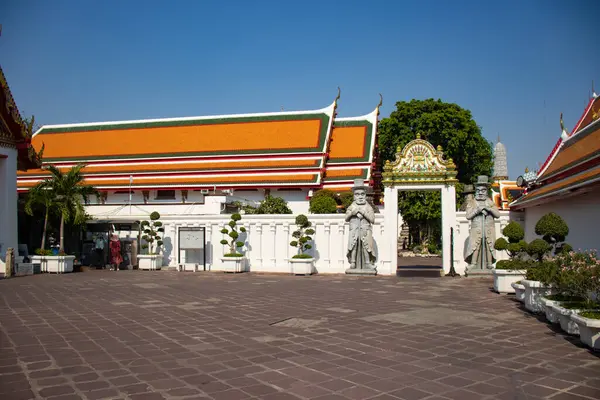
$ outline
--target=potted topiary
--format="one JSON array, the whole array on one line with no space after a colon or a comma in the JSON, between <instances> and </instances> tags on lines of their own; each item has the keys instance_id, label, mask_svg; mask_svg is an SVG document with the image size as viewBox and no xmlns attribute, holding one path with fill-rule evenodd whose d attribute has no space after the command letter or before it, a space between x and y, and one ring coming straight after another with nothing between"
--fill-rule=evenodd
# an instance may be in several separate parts
<instances>
[{"instance_id":1,"label":"potted topiary","mask_svg":"<svg viewBox=\"0 0 600 400\"><path fill-rule=\"evenodd\" d=\"M164 234L163 222L159 221L161 215L155 211L150 214L150 221L142 221L141 225L144 234L141 238L147 243L142 245L142 249L148 249L148 254L138 255L139 269L150 270L160 270L163 263L163 256L159 254L163 243L163 238L160 234ZM153 246L156 241L156 247Z\"/></svg>"},{"instance_id":2,"label":"potted topiary","mask_svg":"<svg viewBox=\"0 0 600 400\"><path fill-rule=\"evenodd\" d=\"M290 241L290 246L297 248L298 253L290 259L292 274L297 275L309 275L313 273L313 266L314 258L305 252L312 248L312 239L311 235L315 234L315 230L311 228L312 224L305 215L300 214L296 217L295 222L298 228L291 234L296 240Z\"/></svg>"},{"instance_id":3,"label":"potted topiary","mask_svg":"<svg viewBox=\"0 0 600 400\"><path fill-rule=\"evenodd\" d=\"M526 271L522 268L524 264L522 258L523 253L526 249L526 242L523 240L525 235L522 226L516 222L512 221L501 232L507 239L503 237L497 239L493 247L498 251L506 251L511 259L507 260L501 260L497 262L492 272L494 279L494 290L499 293L516 293L512 284L525 276Z\"/></svg>"},{"instance_id":4,"label":"potted topiary","mask_svg":"<svg viewBox=\"0 0 600 400\"><path fill-rule=\"evenodd\" d=\"M223 271L235 273L245 271L245 259L244 254L237 251L244 246L244 242L238 240L240 231L243 233L247 231L243 226L239 227L239 233L236 228L238 223L242 218L239 213L231 214L231 218L227 225L221 230L221 233L229 236L231 240L222 239L220 244L229 246L229 252L225 254L221 259L223 266Z\"/></svg>"},{"instance_id":5,"label":"potted topiary","mask_svg":"<svg viewBox=\"0 0 600 400\"><path fill-rule=\"evenodd\" d=\"M522 282L525 288L525 308L532 312L545 312L547 300L549 295L556 294L557 288L552 284L552 280L560 266L555 262L543 260L545 257L552 254L556 255L569 251L571 247L564 242L569 232L569 228L563 219L555 213L552 212L545 215L536 223L535 230L536 234L542 236L542 239L533 240L527 247L527 252L535 262L534 266L527 272L526 279ZM556 305L548 303L548 307Z\"/></svg>"}]
</instances>

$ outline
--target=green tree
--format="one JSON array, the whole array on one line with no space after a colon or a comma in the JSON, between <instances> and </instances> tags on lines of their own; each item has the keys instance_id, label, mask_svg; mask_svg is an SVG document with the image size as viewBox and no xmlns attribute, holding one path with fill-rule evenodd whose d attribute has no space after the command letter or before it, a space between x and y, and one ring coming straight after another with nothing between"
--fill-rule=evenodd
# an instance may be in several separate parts
<instances>
[{"instance_id":1,"label":"green tree","mask_svg":"<svg viewBox=\"0 0 600 400\"><path fill-rule=\"evenodd\" d=\"M43 182L42 188L50 191L53 197L55 206L60 215L60 235L59 250L64 252L64 228L65 222L71 222L78 224L85 222L86 216L84 205L88 203L89 196L98 193L94 187L83 184L84 178L82 171L86 164L77 164L68 171L65 174L52 164L44 168L50 172L51 176Z\"/></svg>"},{"instance_id":2,"label":"green tree","mask_svg":"<svg viewBox=\"0 0 600 400\"><path fill-rule=\"evenodd\" d=\"M34 214L34 208L39 205L44 207L44 219L42 236L40 248L44 251L48 226L49 213L55 207L55 195L48 187L48 179L47 179L37 184L28 191L25 203L25 212L32 217Z\"/></svg>"},{"instance_id":3,"label":"green tree","mask_svg":"<svg viewBox=\"0 0 600 400\"><path fill-rule=\"evenodd\" d=\"M457 167L457 179L461 182L457 186L457 196L461 196L462 184L471 184L478 175L491 175L493 160L492 144L482 136L481 129L473 119L471 112L455 104L432 99L414 100L408 102L402 101L396 103L396 108L389 117L381 120L378 127L378 139L379 155L383 166L386 162L395 160L397 149L401 149L420 134L435 147L442 146L445 158L452 158ZM417 227L420 231L429 231L440 223L432 222L440 217L441 201L439 193L400 192L399 197L399 210L411 228Z\"/></svg>"},{"instance_id":4,"label":"green tree","mask_svg":"<svg viewBox=\"0 0 600 400\"><path fill-rule=\"evenodd\" d=\"M265 199L261 202L255 213L258 214L292 214L291 210L288 206L286 201L280 197L275 197L268 194Z\"/></svg>"}]
</instances>

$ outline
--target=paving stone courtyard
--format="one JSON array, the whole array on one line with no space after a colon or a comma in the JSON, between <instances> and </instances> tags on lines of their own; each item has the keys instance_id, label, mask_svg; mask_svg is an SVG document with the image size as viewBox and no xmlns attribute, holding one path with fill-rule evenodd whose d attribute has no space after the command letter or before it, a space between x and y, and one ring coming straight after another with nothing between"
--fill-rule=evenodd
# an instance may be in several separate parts
<instances>
[{"instance_id":1,"label":"paving stone courtyard","mask_svg":"<svg viewBox=\"0 0 600 400\"><path fill-rule=\"evenodd\" d=\"M32 399L203 399L430 399L600 399L600 359L573 338L565 337L542 321L522 311L511 297L491 293L489 281L460 278L408 278L325 276L299 277L269 275L130 271L95 271L63 275L39 275L0 281L0 400Z\"/></svg>"}]
</instances>

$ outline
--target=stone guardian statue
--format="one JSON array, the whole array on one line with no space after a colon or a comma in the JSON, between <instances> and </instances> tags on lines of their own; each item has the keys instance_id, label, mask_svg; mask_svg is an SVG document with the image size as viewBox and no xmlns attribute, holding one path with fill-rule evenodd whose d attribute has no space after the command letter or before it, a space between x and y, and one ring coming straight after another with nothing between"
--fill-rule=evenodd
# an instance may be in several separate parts
<instances>
[{"instance_id":1,"label":"stone guardian statue","mask_svg":"<svg viewBox=\"0 0 600 400\"><path fill-rule=\"evenodd\" d=\"M376 260L375 249L375 245L372 233L372 225L375 220L375 213L373 208L367 201L367 190L362 179L356 179L352 189L354 195L352 204L348 207L345 217L346 222L349 222L349 232L347 257L351 267L345 271L348 274L371 275L376 275L377 271L374 265Z\"/></svg>"},{"instance_id":2,"label":"stone guardian statue","mask_svg":"<svg viewBox=\"0 0 600 400\"><path fill-rule=\"evenodd\" d=\"M495 235L495 219L500 217L499 211L493 202L488 196L489 184L487 176L479 176L475 188L475 194L474 199L467 204L466 211L466 217L470 222L470 230L469 237L465 246L464 255L464 259L469 265L467 269L467 273L485 273L492 269L493 265L496 260L494 251Z\"/></svg>"}]
</instances>

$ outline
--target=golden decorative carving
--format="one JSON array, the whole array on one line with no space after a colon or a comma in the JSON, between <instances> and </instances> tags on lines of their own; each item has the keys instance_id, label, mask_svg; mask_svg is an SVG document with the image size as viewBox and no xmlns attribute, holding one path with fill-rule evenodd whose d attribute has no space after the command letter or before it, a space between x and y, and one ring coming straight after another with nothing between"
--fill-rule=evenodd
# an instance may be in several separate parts
<instances>
[{"instance_id":1,"label":"golden decorative carving","mask_svg":"<svg viewBox=\"0 0 600 400\"><path fill-rule=\"evenodd\" d=\"M457 183L456 175L457 175L456 167L451 158L445 161L440 145L436 150L430 143L425 140L421 139L421 135L417 133L417 139L410 142L401 150L399 148L394 162L386 161L383 174L383 185L388 186L395 184L403 183L418 184L453 184Z\"/></svg>"}]
</instances>

